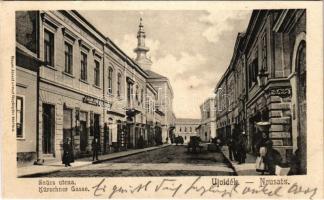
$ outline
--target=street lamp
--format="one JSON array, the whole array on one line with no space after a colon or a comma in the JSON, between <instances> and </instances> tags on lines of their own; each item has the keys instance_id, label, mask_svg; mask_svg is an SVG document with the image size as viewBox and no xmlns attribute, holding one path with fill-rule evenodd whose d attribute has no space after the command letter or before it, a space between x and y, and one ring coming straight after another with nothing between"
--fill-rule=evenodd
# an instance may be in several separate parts
<instances>
[{"instance_id":1,"label":"street lamp","mask_svg":"<svg viewBox=\"0 0 324 200\"><path fill-rule=\"evenodd\" d=\"M261 68L261 69L258 74L258 84L260 88L264 88L265 87L267 82L268 74L264 68Z\"/></svg>"}]
</instances>

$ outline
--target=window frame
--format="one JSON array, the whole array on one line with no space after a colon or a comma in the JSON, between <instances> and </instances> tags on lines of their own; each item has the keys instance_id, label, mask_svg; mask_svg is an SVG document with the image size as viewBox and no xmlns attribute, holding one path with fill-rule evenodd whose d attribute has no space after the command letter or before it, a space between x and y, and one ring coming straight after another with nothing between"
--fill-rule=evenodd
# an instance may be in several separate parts
<instances>
[{"instance_id":1,"label":"window frame","mask_svg":"<svg viewBox=\"0 0 324 200\"><path fill-rule=\"evenodd\" d=\"M136 84L135 89L136 90L135 93L135 99L139 104L139 97L138 96L139 88L138 84Z\"/></svg>"},{"instance_id":2,"label":"window frame","mask_svg":"<svg viewBox=\"0 0 324 200\"><path fill-rule=\"evenodd\" d=\"M108 88L107 90L108 94L112 95L113 93L113 71L114 71L112 67L110 66L108 69Z\"/></svg>"},{"instance_id":3,"label":"window frame","mask_svg":"<svg viewBox=\"0 0 324 200\"><path fill-rule=\"evenodd\" d=\"M64 41L64 49L65 61L64 72L68 74L73 75L73 45L70 43L66 41ZM70 63L68 64L70 64L69 69L70 67L70 71L67 71L67 65L66 61L68 60L66 60L67 56L70 60L69 59ZM72 54L68 54L70 53L68 52L66 51L66 47L71 47L71 52L70 52Z\"/></svg>"},{"instance_id":4,"label":"window frame","mask_svg":"<svg viewBox=\"0 0 324 200\"><path fill-rule=\"evenodd\" d=\"M80 52L81 56L80 63L81 63L80 70L80 80L83 81L87 82L88 76L87 72L88 58L88 54L83 51ZM85 61L84 63L83 59L85 55ZM83 77L83 73L84 74L85 77ZM85 71L84 73L81 72ZM83 69L84 66L84 71Z\"/></svg>"},{"instance_id":5,"label":"window frame","mask_svg":"<svg viewBox=\"0 0 324 200\"><path fill-rule=\"evenodd\" d=\"M122 91L121 86L121 82L122 76L120 72L118 72L117 75L117 97L121 97L121 89Z\"/></svg>"},{"instance_id":6,"label":"window frame","mask_svg":"<svg viewBox=\"0 0 324 200\"><path fill-rule=\"evenodd\" d=\"M99 87L100 87L100 81L101 83L100 78L100 61L99 61L95 59L94 62L95 63L94 70L94 86Z\"/></svg>"},{"instance_id":7,"label":"window frame","mask_svg":"<svg viewBox=\"0 0 324 200\"><path fill-rule=\"evenodd\" d=\"M267 46L268 48L267 39L267 32L265 32L262 37L261 43L262 42L261 46L262 54L261 59L262 63L261 66L262 64L262 69L264 69L266 73L268 71L267 60L268 55Z\"/></svg>"},{"instance_id":8,"label":"window frame","mask_svg":"<svg viewBox=\"0 0 324 200\"><path fill-rule=\"evenodd\" d=\"M140 96L141 100L140 100L142 107L144 103L144 90L145 89L141 88L141 92Z\"/></svg>"},{"instance_id":9,"label":"window frame","mask_svg":"<svg viewBox=\"0 0 324 200\"><path fill-rule=\"evenodd\" d=\"M43 53L44 58L44 62L46 66L55 67L55 33L46 28L44 28L44 34L43 43L44 55ZM52 41L49 42L50 46L49 51L50 49L50 59L52 60L49 62L51 63L47 62L48 53L47 55L47 46L46 34L48 34L52 36Z\"/></svg>"},{"instance_id":10,"label":"window frame","mask_svg":"<svg viewBox=\"0 0 324 200\"><path fill-rule=\"evenodd\" d=\"M130 82L127 82L127 105L130 107L132 107L133 99L133 88L134 84Z\"/></svg>"},{"instance_id":11,"label":"window frame","mask_svg":"<svg viewBox=\"0 0 324 200\"><path fill-rule=\"evenodd\" d=\"M16 95L16 101L15 112L16 110L15 116L16 122L15 120L16 132L16 139L19 140L25 140L25 107L26 109L25 102L25 96L23 95ZM17 98L23 99L22 100L22 126L21 130L22 132L21 137L17 137Z\"/></svg>"}]
</instances>

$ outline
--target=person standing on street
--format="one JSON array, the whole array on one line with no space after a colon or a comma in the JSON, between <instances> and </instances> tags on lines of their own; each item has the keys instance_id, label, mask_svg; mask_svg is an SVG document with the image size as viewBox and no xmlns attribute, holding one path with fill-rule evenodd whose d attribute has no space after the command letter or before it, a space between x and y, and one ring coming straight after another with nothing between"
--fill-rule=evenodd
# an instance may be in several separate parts
<instances>
[{"instance_id":1,"label":"person standing on street","mask_svg":"<svg viewBox=\"0 0 324 200\"><path fill-rule=\"evenodd\" d=\"M233 161L234 153L235 149L234 151L234 143L232 135L231 135L229 139L228 138L227 146L228 144L229 158L232 162Z\"/></svg>"},{"instance_id":2,"label":"person standing on street","mask_svg":"<svg viewBox=\"0 0 324 200\"><path fill-rule=\"evenodd\" d=\"M98 152L100 147L99 143L98 138L95 137L92 142L93 159L92 160L94 161L95 157L97 161L98 159Z\"/></svg>"},{"instance_id":3,"label":"person standing on street","mask_svg":"<svg viewBox=\"0 0 324 200\"><path fill-rule=\"evenodd\" d=\"M258 144L257 147L260 159L261 158L264 165L264 169L260 169L257 171L260 171L263 176L265 172L269 170L268 169L267 154L268 149L267 148L268 144L270 143L268 135L266 132L262 132L262 138L260 139Z\"/></svg>"},{"instance_id":4,"label":"person standing on street","mask_svg":"<svg viewBox=\"0 0 324 200\"><path fill-rule=\"evenodd\" d=\"M238 160L239 164L245 163L246 156L247 144L247 140L245 132L243 132L239 135L238 140L238 147L237 151L238 155Z\"/></svg>"},{"instance_id":5,"label":"person standing on street","mask_svg":"<svg viewBox=\"0 0 324 200\"><path fill-rule=\"evenodd\" d=\"M73 157L72 153L72 149L70 141L70 138L67 137L64 142L63 145L63 152L62 163L65 164L65 167L71 166L70 164L72 161Z\"/></svg>"}]
</instances>

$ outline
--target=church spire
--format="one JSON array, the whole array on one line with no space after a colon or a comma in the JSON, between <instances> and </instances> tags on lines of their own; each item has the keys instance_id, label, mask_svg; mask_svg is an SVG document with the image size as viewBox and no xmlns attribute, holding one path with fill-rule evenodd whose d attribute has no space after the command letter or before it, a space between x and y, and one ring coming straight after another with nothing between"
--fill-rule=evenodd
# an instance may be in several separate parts
<instances>
[{"instance_id":1,"label":"church spire","mask_svg":"<svg viewBox=\"0 0 324 200\"><path fill-rule=\"evenodd\" d=\"M151 60L148 57L147 59L147 55L146 55L149 50L149 48L145 46L145 41L146 35L144 29L144 27L142 21L143 21L141 17L140 19L139 30L138 29L137 36L137 46L134 50L134 51L137 55L136 59L135 59L139 65L143 67L145 70L150 69L150 68L152 64Z\"/></svg>"}]
</instances>

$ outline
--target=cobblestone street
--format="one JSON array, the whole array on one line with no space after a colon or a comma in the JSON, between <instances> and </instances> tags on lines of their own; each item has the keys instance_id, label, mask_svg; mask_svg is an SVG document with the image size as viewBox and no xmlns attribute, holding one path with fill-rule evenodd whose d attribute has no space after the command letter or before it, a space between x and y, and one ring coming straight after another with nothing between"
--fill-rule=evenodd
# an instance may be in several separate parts
<instances>
[{"instance_id":1,"label":"cobblestone street","mask_svg":"<svg viewBox=\"0 0 324 200\"><path fill-rule=\"evenodd\" d=\"M224 157L221 153L209 152L205 149L200 153L195 154L187 152L186 146L169 146L169 147L142 153L117 159L98 164L65 170L45 175L48 177L93 177L106 176L110 177L123 176L199 176L234 175L233 170L228 165Z\"/></svg>"}]
</instances>

